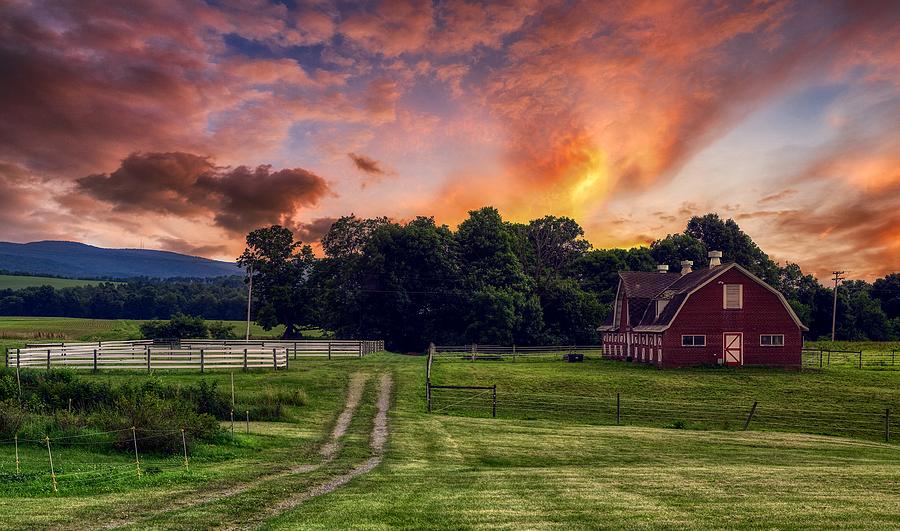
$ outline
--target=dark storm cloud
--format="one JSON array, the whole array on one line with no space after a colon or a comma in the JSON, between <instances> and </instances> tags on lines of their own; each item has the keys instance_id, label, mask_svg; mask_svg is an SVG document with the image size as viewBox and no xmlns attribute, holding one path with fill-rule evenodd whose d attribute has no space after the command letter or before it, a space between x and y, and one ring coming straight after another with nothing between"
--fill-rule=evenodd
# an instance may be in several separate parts
<instances>
[{"instance_id":1,"label":"dark storm cloud","mask_svg":"<svg viewBox=\"0 0 900 531\"><path fill-rule=\"evenodd\" d=\"M122 212L162 213L185 218L211 218L215 224L232 232L242 233L262 225L287 222L297 209L315 205L330 192L327 182L321 177L303 168L284 169L273 171L271 166L224 168L215 166L210 159L189 153L172 152L168 153L135 153L123 160L120 167L111 173L91 175L77 180L77 193L113 205L114 210Z\"/></svg>"}]
</instances>

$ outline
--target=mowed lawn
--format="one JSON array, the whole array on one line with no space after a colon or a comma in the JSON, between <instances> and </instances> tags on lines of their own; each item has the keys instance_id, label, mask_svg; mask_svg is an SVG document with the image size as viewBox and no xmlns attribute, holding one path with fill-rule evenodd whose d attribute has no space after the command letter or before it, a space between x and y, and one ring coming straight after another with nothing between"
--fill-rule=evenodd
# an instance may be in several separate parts
<instances>
[{"instance_id":1,"label":"mowed lawn","mask_svg":"<svg viewBox=\"0 0 900 531\"><path fill-rule=\"evenodd\" d=\"M425 413L423 358L378 353L362 360L308 360L295 362L287 372L235 373L237 402L250 403L267 388L302 388L310 397L309 404L291 411L289 422L252 424L253 434L204 452L190 472L168 471L154 477L120 479L113 491L87 484L60 494L12 491L0 485L0 526L11 528L56 527L93 527L105 523L111 514L147 515L133 526L188 529L218 525L245 528L499 528L580 529L604 527L755 528L900 527L900 445L862 439L769 431L668 429L644 425L607 426L576 411L547 418L501 414L499 419ZM501 397L506 388L566 394L646 393L672 400L701 400L705 397L784 398L807 410L823 401L861 404L866 392L895 403L899 387L891 372L838 370L807 372L703 370L664 371L608 362L562 363L449 362L435 366L434 377L446 383L497 383ZM280 500L325 481L367 458L375 376L389 371L395 378L387 454L382 465L331 493L310 500L273 518L259 516ZM321 469L269 479L233 496L175 507L175 502L251 480L258 475L310 461L340 410L351 373L370 374L360 409L352 422L339 457ZM151 376L108 372L87 378L141 381ZM163 381L192 382L197 373L157 373ZM205 375L228 389L228 373ZM5 447L1 459L8 464L11 456ZM886 380L865 380L873 374Z\"/></svg>"}]
</instances>

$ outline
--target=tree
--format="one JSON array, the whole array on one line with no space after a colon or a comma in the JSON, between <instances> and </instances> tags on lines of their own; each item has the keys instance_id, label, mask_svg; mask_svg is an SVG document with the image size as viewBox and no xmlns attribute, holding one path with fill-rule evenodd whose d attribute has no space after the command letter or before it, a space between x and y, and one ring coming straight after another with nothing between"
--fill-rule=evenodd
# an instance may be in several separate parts
<instances>
[{"instance_id":1,"label":"tree","mask_svg":"<svg viewBox=\"0 0 900 531\"><path fill-rule=\"evenodd\" d=\"M264 329L269 330L280 324L286 327L282 338L289 339L302 337L301 327L311 324L314 305L310 295L314 292L305 284L316 262L311 247L295 240L292 232L285 227L274 225L253 231L246 237L247 247L237 261L253 278L254 295L258 297L258 306L257 321Z\"/></svg>"},{"instance_id":2,"label":"tree","mask_svg":"<svg viewBox=\"0 0 900 531\"><path fill-rule=\"evenodd\" d=\"M345 259L351 256L360 254L365 246L370 240L374 232L380 227L390 224L389 218L385 217L362 219L352 215L344 216L335 221L322 239L321 243L325 255L332 258Z\"/></svg>"},{"instance_id":3,"label":"tree","mask_svg":"<svg viewBox=\"0 0 900 531\"><path fill-rule=\"evenodd\" d=\"M900 273L892 273L882 278L876 279L873 284L871 295L874 299L878 300L882 309L890 319L895 319L900 318Z\"/></svg>"},{"instance_id":4,"label":"tree","mask_svg":"<svg viewBox=\"0 0 900 531\"><path fill-rule=\"evenodd\" d=\"M538 294L542 293L547 285L556 279L590 248L590 243L583 239L584 231L573 219L565 217L546 216L540 219L529 222L524 231L525 241L525 250L522 261L526 271L534 281Z\"/></svg>"}]
</instances>

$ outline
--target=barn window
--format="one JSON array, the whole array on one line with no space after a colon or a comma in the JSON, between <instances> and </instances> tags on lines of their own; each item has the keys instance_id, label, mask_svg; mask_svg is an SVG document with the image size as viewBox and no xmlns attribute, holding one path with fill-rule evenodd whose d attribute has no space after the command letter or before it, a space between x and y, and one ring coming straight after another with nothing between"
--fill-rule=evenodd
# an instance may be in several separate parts
<instances>
[{"instance_id":1,"label":"barn window","mask_svg":"<svg viewBox=\"0 0 900 531\"><path fill-rule=\"evenodd\" d=\"M723 290L724 290L723 297L724 309L741 309L743 301L742 292L742 284L725 284Z\"/></svg>"},{"instance_id":2,"label":"barn window","mask_svg":"<svg viewBox=\"0 0 900 531\"><path fill-rule=\"evenodd\" d=\"M668 300L657 300L656 303L656 317L658 318L665 308L668 303Z\"/></svg>"},{"instance_id":3,"label":"barn window","mask_svg":"<svg viewBox=\"0 0 900 531\"><path fill-rule=\"evenodd\" d=\"M682 346L686 346L701 347L706 345L706 339L705 335L682 335Z\"/></svg>"},{"instance_id":4,"label":"barn window","mask_svg":"<svg viewBox=\"0 0 900 531\"><path fill-rule=\"evenodd\" d=\"M784 334L764 334L760 336L760 346L774 346L779 347L784 346Z\"/></svg>"}]
</instances>

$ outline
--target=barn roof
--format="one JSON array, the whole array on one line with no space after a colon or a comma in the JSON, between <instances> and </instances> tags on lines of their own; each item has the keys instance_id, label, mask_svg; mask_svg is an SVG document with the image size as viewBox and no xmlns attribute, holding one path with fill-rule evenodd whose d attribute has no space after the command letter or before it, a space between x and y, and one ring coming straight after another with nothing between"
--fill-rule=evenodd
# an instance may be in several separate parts
<instances>
[{"instance_id":1,"label":"barn roof","mask_svg":"<svg viewBox=\"0 0 900 531\"><path fill-rule=\"evenodd\" d=\"M781 293L736 263L729 263L716 267L699 269L683 275L679 273L658 273L625 271L620 273L620 289L624 288L624 295L628 299L629 321L636 331L663 331L670 325L691 293L728 270L736 268L777 295L793 319L801 329L807 330ZM655 305L656 300L668 301L662 312L657 317ZM615 326L610 316L600 329L612 330Z\"/></svg>"}]
</instances>

